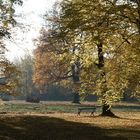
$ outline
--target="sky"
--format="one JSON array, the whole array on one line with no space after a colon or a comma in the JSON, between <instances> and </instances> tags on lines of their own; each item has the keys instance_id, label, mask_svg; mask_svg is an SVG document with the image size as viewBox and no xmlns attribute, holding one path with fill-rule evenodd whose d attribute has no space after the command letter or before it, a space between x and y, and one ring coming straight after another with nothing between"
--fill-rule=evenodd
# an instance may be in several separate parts
<instances>
[{"instance_id":1,"label":"sky","mask_svg":"<svg viewBox=\"0 0 140 140\"><path fill-rule=\"evenodd\" d=\"M50 10L52 6L56 0L23 0L23 5L21 6L15 6L15 10L16 10L15 14L16 16L15 18L17 22L17 27L16 27L11 30L12 36L11 40L5 42L8 49L8 51L6 54L8 59L12 61L15 59L25 56L23 55L29 51L31 53L35 47L33 41L33 39L35 39L39 36L39 32L45 21L43 18L43 16L46 12L46 11ZM26 25L26 28L23 28L23 25Z\"/></svg>"}]
</instances>

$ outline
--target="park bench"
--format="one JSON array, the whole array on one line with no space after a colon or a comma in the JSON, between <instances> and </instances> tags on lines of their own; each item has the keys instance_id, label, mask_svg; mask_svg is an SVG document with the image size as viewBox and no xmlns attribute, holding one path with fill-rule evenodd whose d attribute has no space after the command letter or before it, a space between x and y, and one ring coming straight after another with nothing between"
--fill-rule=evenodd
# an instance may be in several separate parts
<instances>
[{"instance_id":1,"label":"park bench","mask_svg":"<svg viewBox=\"0 0 140 140\"><path fill-rule=\"evenodd\" d=\"M95 115L94 114L96 110L96 107L79 107L78 110L78 114L79 116L81 112L91 112L91 115Z\"/></svg>"}]
</instances>

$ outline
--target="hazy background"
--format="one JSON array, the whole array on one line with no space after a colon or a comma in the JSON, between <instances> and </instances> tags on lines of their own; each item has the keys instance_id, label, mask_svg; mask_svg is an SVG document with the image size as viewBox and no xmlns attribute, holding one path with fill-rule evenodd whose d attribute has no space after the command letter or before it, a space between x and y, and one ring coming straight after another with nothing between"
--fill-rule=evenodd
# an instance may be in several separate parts
<instances>
[{"instance_id":1,"label":"hazy background","mask_svg":"<svg viewBox=\"0 0 140 140\"><path fill-rule=\"evenodd\" d=\"M9 60L13 61L15 58L23 56L26 51L26 54L29 50L30 54L35 47L32 40L38 37L39 33L39 32L45 21L44 22L43 16L47 10L48 11L49 11L56 0L23 0L23 5L21 6L17 6L15 7L16 11L15 14L15 18L17 22L17 26L13 29L11 30L12 36L11 40L6 40L6 44L9 51L6 54Z\"/></svg>"}]
</instances>

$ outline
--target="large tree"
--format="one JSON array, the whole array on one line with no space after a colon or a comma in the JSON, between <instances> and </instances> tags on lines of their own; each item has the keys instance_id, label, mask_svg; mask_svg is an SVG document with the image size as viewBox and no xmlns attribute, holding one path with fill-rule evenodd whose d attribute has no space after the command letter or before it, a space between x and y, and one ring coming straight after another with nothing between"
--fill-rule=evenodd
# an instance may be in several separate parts
<instances>
[{"instance_id":1,"label":"large tree","mask_svg":"<svg viewBox=\"0 0 140 140\"><path fill-rule=\"evenodd\" d=\"M139 37L139 1L133 1L125 0L127 1L107 0L108 1L102 0L101 1L95 0L63 0L59 6L59 10L55 17L56 18L48 18L49 23L49 27L52 31L51 35L47 38L50 44L51 49L59 50L59 54L53 51L53 56L51 53L50 56L56 61L60 59L62 64L68 59L68 64L69 68L75 66L78 62L78 66L74 67L79 70L78 73L78 83L75 89L81 93L93 93L98 95L102 105L103 106L102 115L109 116L115 116L111 111L111 103L121 98L125 89L130 88L135 94L139 95L139 63ZM58 68L58 65L52 65L54 69ZM61 72L66 70L63 66L60 70ZM59 45L57 44L63 41L63 45Z\"/></svg>"},{"instance_id":2,"label":"large tree","mask_svg":"<svg viewBox=\"0 0 140 140\"><path fill-rule=\"evenodd\" d=\"M62 38L64 35L64 38L72 49L73 45L76 51L75 56L75 58L79 60L81 72L80 75L81 92L85 92L96 93L100 98L102 102L103 106L103 114L106 114L113 115L110 110L109 108L109 104L112 99L116 98L115 94L108 96L108 91L109 91L107 83L105 67L105 62L103 46L108 43L107 42L107 38L108 40L111 35L113 35L113 30L110 30L107 25L109 21L109 13L111 6L95 0L96 1L64 1L61 3L60 20L58 20L58 25L60 24L60 26L58 26L57 25L55 30L57 31L58 35L54 36L57 38ZM72 61L75 63L76 61L77 60ZM115 26L114 29L115 31Z\"/></svg>"},{"instance_id":3,"label":"large tree","mask_svg":"<svg viewBox=\"0 0 140 140\"><path fill-rule=\"evenodd\" d=\"M122 37L123 41L122 46L120 49L122 54L119 58L121 59L121 56L124 60L124 62L122 67L125 72L126 77L127 81L127 87L131 92L132 93L131 96L133 96L137 97L138 101L140 98L140 66L139 68L140 62L139 55L140 51L140 47L139 43L140 39L140 1L138 0L135 1L131 0L123 0L120 6L122 10L119 10L118 5L117 8L117 15L123 20L120 22L124 22L127 26L125 28L125 32L123 32Z\"/></svg>"},{"instance_id":4,"label":"large tree","mask_svg":"<svg viewBox=\"0 0 140 140\"><path fill-rule=\"evenodd\" d=\"M40 90L44 89L47 85L60 84L58 85L69 86L69 88L72 88L73 86L73 93L74 97L73 99L73 103L79 103L79 95L74 87L76 85L79 83L79 65L78 58L75 60L74 61L75 53L74 47L70 49L69 46L65 46L65 43L63 39L54 38L53 35L54 34L53 30L46 31L45 29L42 29L40 38L37 41L37 47L35 51L34 50L35 62L34 69L34 73L33 77L34 81Z\"/></svg>"},{"instance_id":5,"label":"large tree","mask_svg":"<svg viewBox=\"0 0 140 140\"><path fill-rule=\"evenodd\" d=\"M14 65L7 60L5 56L5 52L7 51L5 44L4 45L4 40L9 39L11 37L10 34L10 30L14 25L15 27L16 21L14 19L14 12L15 12L14 8L14 4L22 4L22 1L20 0L0 0L0 77L2 80L3 81L0 86L1 86L0 91L4 93L10 93L14 92L13 90L18 83L17 78L16 80L15 75L19 75L19 72Z\"/></svg>"},{"instance_id":6,"label":"large tree","mask_svg":"<svg viewBox=\"0 0 140 140\"><path fill-rule=\"evenodd\" d=\"M113 115L110 110L110 102L120 98L124 90L129 87L133 88L134 92L137 88L137 92L139 88L139 61L138 56L139 50L139 46L134 47L139 40L137 34L139 30L139 1L110 1L112 0L104 1L95 1L97 0L91 1L82 1L66 1L62 2L62 13L60 13L60 22L62 23L60 27L64 29L63 30L68 32L67 35L72 32L76 34L76 36L80 34L84 34L84 39L86 43L80 45L81 48L86 47L86 49L91 50L96 59L92 60L93 64L89 65L88 63L85 63L85 66L88 65L90 66L85 72L85 76L81 80L83 84L87 83L85 87L86 91L88 86L86 86L91 84L90 90L92 86L93 92L97 92L102 102L103 106L103 110L102 115ZM97 76L92 76L91 66L96 67L94 66L96 65L99 71L94 74ZM137 79L136 79L132 76L137 76ZM130 81L130 74L131 76L132 79ZM91 71L89 73L88 69ZM61 33L64 34L64 32Z\"/></svg>"}]
</instances>

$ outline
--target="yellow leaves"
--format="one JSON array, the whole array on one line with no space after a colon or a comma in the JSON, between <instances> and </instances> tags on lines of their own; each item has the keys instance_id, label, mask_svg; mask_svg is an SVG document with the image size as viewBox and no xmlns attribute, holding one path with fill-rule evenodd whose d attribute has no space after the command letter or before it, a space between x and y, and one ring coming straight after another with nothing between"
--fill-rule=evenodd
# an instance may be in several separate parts
<instances>
[{"instance_id":1,"label":"yellow leaves","mask_svg":"<svg viewBox=\"0 0 140 140\"><path fill-rule=\"evenodd\" d=\"M83 57L82 66L85 67L90 67L93 63L93 57L88 55L88 53L86 56L86 53Z\"/></svg>"},{"instance_id":2,"label":"yellow leaves","mask_svg":"<svg viewBox=\"0 0 140 140\"><path fill-rule=\"evenodd\" d=\"M121 4L113 5L110 3L106 4L106 0L101 2L97 0L95 1L90 0L86 1L77 0L73 1L62 2L62 8L57 18L59 19L58 22L54 21L51 22L51 26L55 25L53 29L54 34L51 34L52 40L46 40L49 42L41 42L37 49L40 57L35 56L36 58L35 66L36 68L36 75L36 79L42 83L47 82L58 80L56 76L63 76L68 74L66 73L72 74L71 70L71 66L76 64L77 60L80 64L79 69L79 73L80 85L75 85L75 90L78 86L79 92L83 93L87 92L97 94L100 98L111 102L120 98L125 88L130 87L129 85L130 83L132 88L136 89L139 82L140 69L139 65L140 61L139 57L140 51L139 47L140 37L135 36L130 34L137 31L136 26L127 19L132 19L134 18L125 17L124 12L130 15L129 6ZM102 59L102 66L99 68L100 60L98 59ZM48 35L44 36L40 40L44 39ZM101 44L100 49L98 46L99 42ZM72 81L70 79L69 85ZM42 51L44 49L47 51Z\"/></svg>"},{"instance_id":3,"label":"yellow leaves","mask_svg":"<svg viewBox=\"0 0 140 140\"><path fill-rule=\"evenodd\" d=\"M8 27L8 21L2 21L3 25L3 27L7 29Z\"/></svg>"},{"instance_id":4,"label":"yellow leaves","mask_svg":"<svg viewBox=\"0 0 140 140\"><path fill-rule=\"evenodd\" d=\"M13 92L16 87L17 85L18 87L19 80L18 82L17 78L19 74L19 71L17 70L15 66L9 66L14 68L10 69L12 68L8 69L8 67L5 71L4 69L4 74L5 82L2 86L1 84L1 89L0 90L4 93L10 94L13 93ZM12 64L7 64L10 65Z\"/></svg>"},{"instance_id":5,"label":"yellow leaves","mask_svg":"<svg viewBox=\"0 0 140 140\"><path fill-rule=\"evenodd\" d=\"M64 54L56 55L56 58L59 59L57 60L61 62L64 61L69 60L69 58L70 58L68 53L62 53Z\"/></svg>"}]
</instances>

